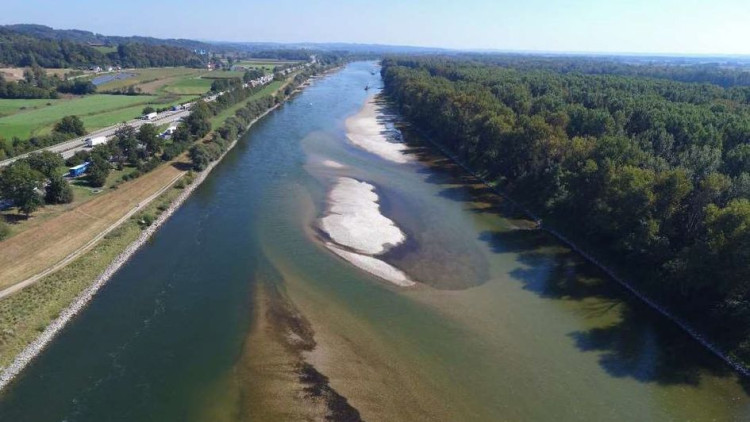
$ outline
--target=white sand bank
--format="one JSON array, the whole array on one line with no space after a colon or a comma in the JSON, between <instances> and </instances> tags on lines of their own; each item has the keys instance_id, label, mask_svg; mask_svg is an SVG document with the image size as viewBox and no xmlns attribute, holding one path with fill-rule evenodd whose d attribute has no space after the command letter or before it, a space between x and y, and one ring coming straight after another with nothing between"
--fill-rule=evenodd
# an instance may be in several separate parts
<instances>
[{"instance_id":1,"label":"white sand bank","mask_svg":"<svg viewBox=\"0 0 750 422\"><path fill-rule=\"evenodd\" d=\"M335 243L346 246L359 252L371 255L381 254L389 248L397 245L405 241L405 235L392 221L380 213L379 198L372 185L346 177L339 178L329 195L330 206L329 214L320 220L320 228L327 233Z\"/></svg>"},{"instance_id":2,"label":"white sand bank","mask_svg":"<svg viewBox=\"0 0 750 422\"><path fill-rule=\"evenodd\" d=\"M336 169L343 169L348 167L336 161L328 159L324 159L321 164L326 167Z\"/></svg>"},{"instance_id":3,"label":"white sand bank","mask_svg":"<svg viewBox=\"0 0 750 422\"><path fill-rule=\"evenodd\" d=\"M406 287L414 286L415 282L410 279L404 272L385 262L377 258L348 251L341 249L329 242L325 243L329 249L353 265L363 270L395 284L399 286Z\"/></svg>"},{"instance_id":4,"label":"white sand bank","mask_svg":"<svg viewBox=\"0 0 750 422\"><path fill-rule=\"evenodd\" d=\"M416 284L404 272L375 257L406 240L404 233L389 219L380 213L379 198L371 184L347 177L340 177L329 194L329 213L319 221L320 228L329 235L332 241L324 243L330 250L353 265L378 277L402 287L408 287Z\"/></svg>"},{"instance_id":5,"label":"white sand bank","mask_svg":"<svg viewBox=\"0 0 750 422\"><path fill-rule=\"evenodd\" d=\"M407 153L408 147L406 144L398 142L390 142L384 133L389 130L384 123L378 121L379 110L374 98L370 98L363 107L360 112L346 120L347 137L352 143L369 152L377 155L384 159L398 163L407 163L413 160L413 156Z\"/></svg>"}]
</instances>

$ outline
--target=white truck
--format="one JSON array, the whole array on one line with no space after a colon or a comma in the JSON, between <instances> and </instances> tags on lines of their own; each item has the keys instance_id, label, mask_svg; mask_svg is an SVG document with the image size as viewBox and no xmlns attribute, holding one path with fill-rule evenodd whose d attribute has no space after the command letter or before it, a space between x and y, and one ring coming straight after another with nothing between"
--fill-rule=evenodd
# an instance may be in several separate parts
<instances>
[{"instance_id":1,"label":"white truck","mask_svg":"<svg viewBox=\"0 0 750 422\"><path fill-rule=\"evenodd\" d=\"M158 114L156 112L153 112L146 114L143 116L143 120L153 120L157 118Z\"/></svg>"},{"instance_id":2,"label":"white truck","mask_svg":"<svg viewBox=\"0 0 750 422\"><path fill-rule=\"evenodd\" d=\"M89 147L92 147L97 145L104 144L107 142L107 138L104 136L97 136L99 137L95 137L87 138L85 141L85 145Z\"/></svg>"}]
</instances>

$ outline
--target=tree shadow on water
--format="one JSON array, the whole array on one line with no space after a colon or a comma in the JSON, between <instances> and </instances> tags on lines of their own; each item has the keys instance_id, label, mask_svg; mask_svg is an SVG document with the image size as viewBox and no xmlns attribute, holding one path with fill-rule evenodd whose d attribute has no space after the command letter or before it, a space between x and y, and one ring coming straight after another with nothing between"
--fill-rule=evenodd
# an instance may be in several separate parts
<instances>
[{"instance_id":1,"label":"tree shadow on water","mask_svg":"<svg viewBox=\"0 0 750 422\"><path fill-rule=\"evenodd\" d=\"M502 232L490 231L481 233L479 239L488 243L495 253L515 253L521 266L509 272L512 278L523 284L523 288L545 299L573 302L571 310L583 318L582 329L568 333L574 344L581 352L599 354L598 364L612 377L633 379L644 383L697 386L704 375L721 376L732 376L735 372L726 364L670 320L646 305L592 264L545 232L538 230L511 230Z\"/></svg>"}]
</instances>

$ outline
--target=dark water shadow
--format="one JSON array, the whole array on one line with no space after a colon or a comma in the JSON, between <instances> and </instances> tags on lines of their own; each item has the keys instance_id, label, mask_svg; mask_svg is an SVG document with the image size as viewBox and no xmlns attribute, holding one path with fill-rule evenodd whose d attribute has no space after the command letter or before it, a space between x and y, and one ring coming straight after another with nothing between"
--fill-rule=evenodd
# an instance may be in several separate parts
<instances>
[{"instance_id":1,"label":"dark water shadow","mask_svg":"<svg viewBox=\"0 0 750 422\"><path fill-rule=\"evenodd\" d=\"M480 234L480 240L487 242L495 253L516 253L523 266L510 272L511 277L523 284L524 289L550 300L578 301L576 310L584 319L594 324L603 319L611 322L604 326L570 332L569 336L580 351L599 353L599 364L609 375L619 378L631 378L640 382L664 385L699 385L702 375L731 376L736 373L727 365L672 322L641 302L600 270L569 249L561 245L550 235L539 230L512 230L503 232L485 232Z\"/></svg>"}]
</instances>

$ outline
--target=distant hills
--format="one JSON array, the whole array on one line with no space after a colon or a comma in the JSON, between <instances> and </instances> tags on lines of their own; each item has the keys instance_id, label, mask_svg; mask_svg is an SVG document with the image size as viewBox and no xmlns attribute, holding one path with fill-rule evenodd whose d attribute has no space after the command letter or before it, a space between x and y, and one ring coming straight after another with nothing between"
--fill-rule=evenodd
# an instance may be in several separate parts
<instances>
[{"instance_id":1,"label":"distant hills","mask_svg":"<svg viewBox=\"0 0 750 422\"><path fill-rule=\"evenodd\" d=\"M149 45L161 45L184 48L192 50L201 50L215 49L216 45L194 40L182 39L160 39L151 37L133 36L112 36L94 33L89 31L70 29L55 29L47 26L34 24L15 24L11 25L0 26L0 28L6 29L15 33L41 39L54 40L61 40L83 44L109 46L116 46L120 44L135 43Z\"/></svg>"}]
</instances>

